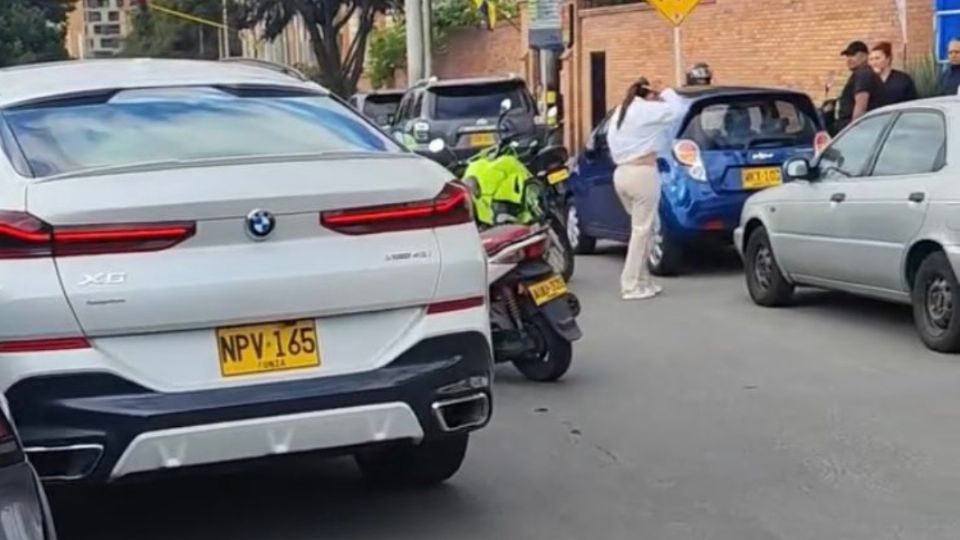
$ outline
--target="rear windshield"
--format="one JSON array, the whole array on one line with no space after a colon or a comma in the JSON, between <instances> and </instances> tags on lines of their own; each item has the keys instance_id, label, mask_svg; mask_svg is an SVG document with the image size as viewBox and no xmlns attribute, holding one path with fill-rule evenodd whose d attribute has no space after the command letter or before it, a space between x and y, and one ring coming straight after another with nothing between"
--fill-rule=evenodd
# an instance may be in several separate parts
<instances>
[{"instance_id":1,"label":"rear windshield","mask_svg":"<svg viewBox=\"0 0 960 540\"><path fill-rule=\"evenodd\" d=\"M701 106L695 105L680 138L693 140L704 150L727 150L785 146L812 145L818 128L815 113L811 104L802 99L791 96L768 95L740 97L708 102Z\"/></svg>"},{"instance_id":2,"label":"rear windshield","mask_svg":"<svg viewBox=\"0 0 960 540\"><path fill-rule=\"evenodd\" d=\"M376 122L380 125L387 125L392 117L396 112L402 99L402 95L388 96L370 95L365 99L363 107L363 114Z\"/></svg>"},{"instance_id":3,"label":"rear windshield","mask_svg":"<svg viewBox=\"0 0 960 540\"><path fill-rule=\"evenodd\" d=\"M440 120L484 118L495 118L499 116L501 104L505 99L510 99L514 110L526 110L528 98L523 84L514 82L480 85L448 86L432 88L431 92L435 95L433 118Z\"/></svg>"},{"instance_id":4,"label":"rear windshield","mask_svg":"<svg viewBox=\"0 0 960 540\"><path fill-rule=\"evenodd\" d=\"M78 100L0 111L11 132L22 149L33 175L41 177L104 167L187 160L337 152L400 152L401 148L363 120L358 115L329 97L283 90L202 88L190 87L122 91Z\"/></svg>"}]
</instances>

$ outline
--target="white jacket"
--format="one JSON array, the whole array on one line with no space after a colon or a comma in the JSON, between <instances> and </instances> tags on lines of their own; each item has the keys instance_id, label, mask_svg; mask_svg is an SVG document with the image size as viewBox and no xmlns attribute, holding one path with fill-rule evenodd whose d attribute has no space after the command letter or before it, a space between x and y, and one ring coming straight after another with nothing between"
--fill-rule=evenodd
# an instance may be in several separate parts
<instances>
[{"instance_id":1,"label":"white jacket","mask_svg":"<svg viewBox=\"0 0 960 540\"><path fill-rule=\"evenodd\" d=\"M621 108L617 107L610 119L607 134L607 141L614 164L620 165L658 151L664 143L669 128L682 112L683 100L673 89L667 89L661 93L662 101L649 101L638 97L629 105L622 126L617 126Z\"/></svg>"}]
</instances>

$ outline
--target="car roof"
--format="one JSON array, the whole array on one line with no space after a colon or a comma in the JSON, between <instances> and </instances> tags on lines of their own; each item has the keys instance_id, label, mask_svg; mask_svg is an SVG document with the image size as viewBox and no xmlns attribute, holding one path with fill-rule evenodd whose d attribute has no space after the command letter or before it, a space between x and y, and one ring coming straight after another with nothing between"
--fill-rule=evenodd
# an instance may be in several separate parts
<instances>
[{"instance_id":1,"label":"car roof","mask_svg":"<svg viewBox=\"0 0 960 540\"><path fill-rule=\"evenodd\" d=\"M522 78L514 74L507 75L453 79L442 79L432 78L418 83L418 86L429 88L438 88L456 86L461 86L482 85L509 82L525 82Z\"/></svg>"},{"instance_id":2,"label":"car roof","mask_svg":"<svg viewBox=\"0 0 960 540\"><path fill-rule=\"evenodd\" d=\"M356 95L365 97L370 96L401 96L406 93L406 89L382 89L361 93L359 93Z\"/></svg>"},{"instance_id":3,"label":"car roof","mask_svg":"<svg viewBox=\"0 0 960 540\"><path fill-rule=\"evenodd\" d=\"M122 88L149 88L220 84L281 86L327 93L324 89L314 82L302 80L275 68L244 62L225 62L190 60L135 58L131 59L112 59L78 60L36 64L0 69L0 107L59 96Z\"/></svg>"},{"instance_id":4,"label":"car roof","mask_svg":"<svg viewBox=\"0 0 960 540\"><path fill-rule=\"evenodd\" d=\"M730 97L767 93L788 94L803 96L807 96L804 93L794 90L782 88L770 87L728 86L689 86L676 89L676 92L683 97L692 100L696 100L717 97Z\"/></svg>"}]
</instances>

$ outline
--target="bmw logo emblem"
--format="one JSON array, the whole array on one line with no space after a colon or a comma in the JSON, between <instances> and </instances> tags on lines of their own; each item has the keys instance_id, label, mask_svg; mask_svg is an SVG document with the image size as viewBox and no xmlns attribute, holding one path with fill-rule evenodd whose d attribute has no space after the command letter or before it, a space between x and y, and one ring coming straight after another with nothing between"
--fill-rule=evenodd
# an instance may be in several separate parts
<instances>
[{"instance_id":1,"label":"bmw logo emblem","mask_svg":"<svg viewBox=\"0 0 960 540\"><path fill-rule=\"evenodd\" d=\"M261 209L252 210L247 216L246 221L246 229L248 234L255 240L264 240L272 233L276 225L275 217L268 211Z\"/></svg>"}]
</instances>

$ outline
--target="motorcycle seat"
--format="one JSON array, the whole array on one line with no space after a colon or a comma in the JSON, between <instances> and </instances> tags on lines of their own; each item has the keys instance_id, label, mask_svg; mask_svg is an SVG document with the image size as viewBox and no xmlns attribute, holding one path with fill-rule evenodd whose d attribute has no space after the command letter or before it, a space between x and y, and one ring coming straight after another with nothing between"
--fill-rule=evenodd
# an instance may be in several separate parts
<instances>
[{"instance_id":1,"label":"motorcycle seat","mask_svg":"<svg viewBox=\"0 0 960 540\"><path fill-rule=\"evenodd\" d=\"M498 252L505 246L531 234L531 228L526 225L515 225L503 225L490 228L483 231L480 234L482 244L487 254L490 255Z\"/></svg>"}]
</instances>

